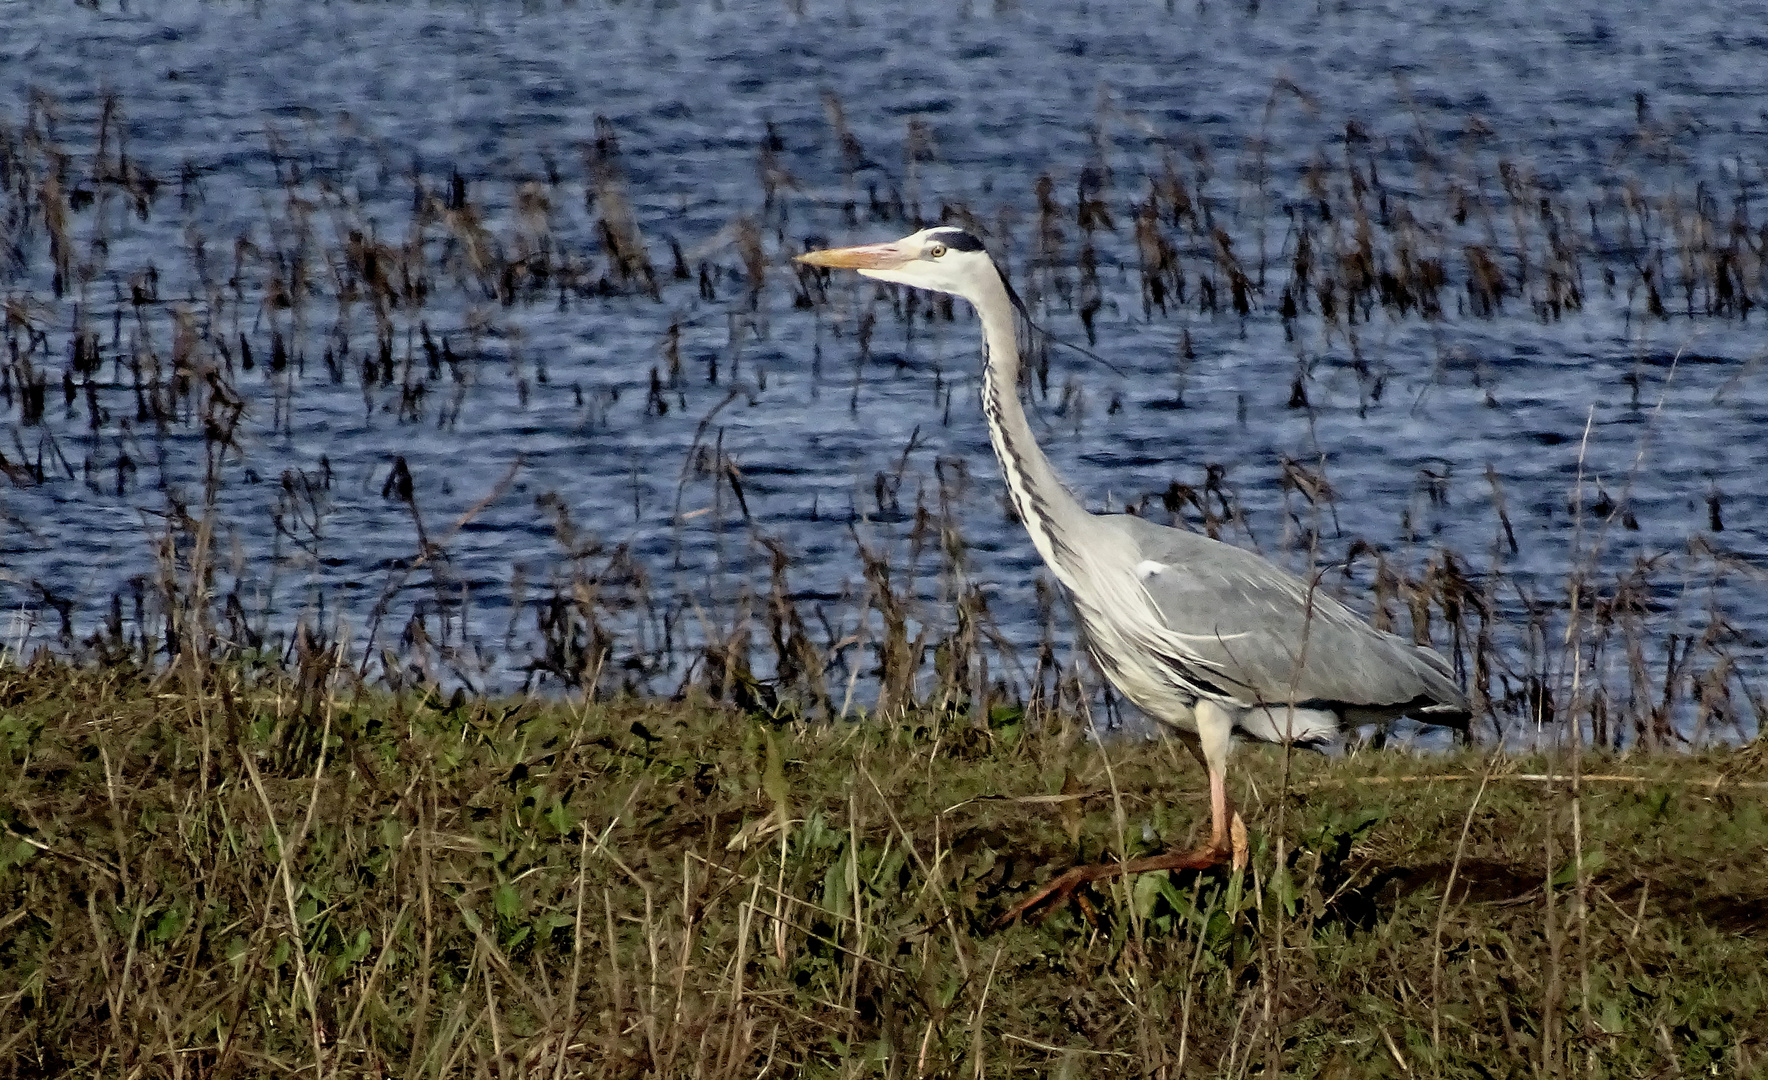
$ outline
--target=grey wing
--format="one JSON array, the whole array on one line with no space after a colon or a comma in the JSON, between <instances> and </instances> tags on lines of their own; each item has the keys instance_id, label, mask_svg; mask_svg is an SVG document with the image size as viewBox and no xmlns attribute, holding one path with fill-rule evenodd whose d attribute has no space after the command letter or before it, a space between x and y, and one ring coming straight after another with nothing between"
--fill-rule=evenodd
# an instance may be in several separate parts
<instances>
[{"instance_id":1,"label":"grey wing","mask_svg":"<svg viewBox=\"0 0 1768 1080\"><path fill-rule=\"evenodd\" d=\"M1448 664L1438 653L1377 629L1327 594L1256 554L1193 533L1162 527L1128 515L1110 518L1128 535L1140 557L1134 571L1165 624L1164 643L1182 655L1173 658L1201 679L1219 678L1219 690L1245 703L1294 703L1377 712L1464 715L1468 706Z\"/></svg>"}]
</instances>

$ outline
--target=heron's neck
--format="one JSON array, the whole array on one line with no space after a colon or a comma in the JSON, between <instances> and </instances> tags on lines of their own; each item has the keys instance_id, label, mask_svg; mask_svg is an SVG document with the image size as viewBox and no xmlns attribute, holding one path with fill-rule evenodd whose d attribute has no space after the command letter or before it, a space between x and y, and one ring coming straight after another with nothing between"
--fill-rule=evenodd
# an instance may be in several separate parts
<instances>
[{"instance_id":1,"label":"heron's neck","mask_svg":"<svg viewBox=\"0 0 1768 1080\"><path fill-rule=\"evenodd\" d=\"M985 294L972 299L982 321L987 353L982 390L983 410L989 425L991 439L1015 508L1043 559L1066 585L1073 586L1064 570L1073 560L1058 559L1059 552L1073 546L1074 526L1086 517L1085 509L1075 500L1035 440L1018 394L1020 359L1012 317L1013 309L1003 284L998 279L987 282Z\"/></svg>"}]
</instances>

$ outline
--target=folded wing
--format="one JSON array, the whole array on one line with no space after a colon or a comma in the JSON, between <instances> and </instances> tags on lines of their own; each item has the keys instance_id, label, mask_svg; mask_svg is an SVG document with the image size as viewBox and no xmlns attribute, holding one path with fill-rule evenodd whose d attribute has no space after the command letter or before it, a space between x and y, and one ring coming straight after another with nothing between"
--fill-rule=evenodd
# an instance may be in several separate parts
<instances>
[{"instance_id":1,"label":"folded wing","mask_svg":"<svg viewBox=\"0 0 1768 1080\"><path fill-rule=\"evenodd\" d=\"M1287 704L1373 714L1414 714L1423 719L1451 723L1465 718L1469 706L1442 655L1380 630L1316 587L1251 552L1186 531L1159 526L1130 515L1102 517L1124 531L1140 556L1134 571L1166 627L1158 645L1195 677L1220 681L1217 688L1245 704Z\"/></svg>"}]
</instances>

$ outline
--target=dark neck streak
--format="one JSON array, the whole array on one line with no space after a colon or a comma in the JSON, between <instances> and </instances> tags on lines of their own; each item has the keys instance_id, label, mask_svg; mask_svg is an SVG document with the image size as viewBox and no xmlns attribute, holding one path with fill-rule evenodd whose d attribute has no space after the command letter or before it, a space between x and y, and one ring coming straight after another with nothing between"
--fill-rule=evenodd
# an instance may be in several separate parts
<instances>
[{"instance_id":1,"label":"dark neck streak","mask_svg":"<svg viewBox=\"0 0 1768 1080\"><path fill-rule=\"evenodd\" d=\"M982 393L983 410L990 427L991 440L1015 507L1039 551L1059 579L1072 590L1070 567L1075 566L1073 528L1087 513L1073 497L1035 441L1018 395L1019 354L1012 322L1012 308L1003 285L997 279L988 283L996 294L975 305L982 317L987 352Z\"/></svg>"}]
</instances>

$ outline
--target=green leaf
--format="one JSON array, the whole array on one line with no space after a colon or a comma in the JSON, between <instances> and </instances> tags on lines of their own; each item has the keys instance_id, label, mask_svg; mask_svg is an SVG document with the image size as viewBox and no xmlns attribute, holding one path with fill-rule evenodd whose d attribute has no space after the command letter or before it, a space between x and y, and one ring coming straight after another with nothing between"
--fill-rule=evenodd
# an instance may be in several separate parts
<instances>
[{"instance_id":1,"label":"green leaf","mask_svg":"<svg viewBox=\"0 0 1768 1080\"><path fill-rule=\"evenodd\" d=\"M175 903L157 918L148 933L149 940L155 944L165 944L174 938L185 927L186 915L182 904Z\"/></svg>"},{"instance_id":2,"label":"green leaf","mask_svg":"<svg viewBox=\"0 0 1768 1080\"><path fill-rule=\"evenodd\" d=\"M521 914L523 906L519 892L510 883L499 883L493 890L493 899L494 909L500 918L513 921Z\"/></svg>"},{"instance_id":3,"label":"green leaf","mask_svg":"<svg viewBox=\"0 0 1768 1080\"><path fill-rule=\"evenodd\" d=\"M360 962L367 956L372 946L371 936L367 928L359 931L354 940L346 944L342 952L331 961L331 969L334 976L341 975L351 967Z\"/></svg>"},{"instance_id":4,"label":"green leaf","mask_svg":"<svg viewBox=\"0 0 1768 1080\"><path fill-rule=\"evenodd\" d=\"M870 879L884 890L879 895L895 895L897 881L907 858L899 847L888 852L872 875Z\"/></svg>"},{"instance_id":5,"label":"green leaf","mask_svg":"<svg viewBox=\"0 0 1768 1080\"><path fill-rule=\"evenodd\" d=\"M557 835L566 835L576 825L576 819L559 797L555 795L551 805L545 815L548 823Z\"/></svg>"},{"instance_id":6,"label":"green leaf","mask_svg":"<svg viewBox=\"0 0 1768 1080\"><path fill-rule=\"evenodd\" d=\"M236 979L241 975L250 949L248 942L241 936L235 935L229 942L226 948L226 957Z\"/></svg>"},{"instance_id":7,"label":"green leaf","mask_svg":"<svg viewBox=\"0 0 1768 1080\"><path fill-rule=\"evenodd\" d=\"M34 743L43 724L35 722L11 713L0 716L0 749L4 749L11 757L22 758Z\"/></svg>"},{"instance_id":8,"label":"green leaf","mask_svg":"<svg viewBox=\"0 0 1768 1080\"><path fill-rule=\"evenodd\" d=\"M1202 926L1202 914L1197 911L1194 897L1188 898L1180 893L1179 889L1174 885L1172 874L1157 875L1159 892L1174 912L1178 912L1189 922L1198 926Z\"/></svg>"},{"instance_id":9,"label":"green leaf","mask_svg":"<svg viewBox=\"0 0 1768 1080\"><path fill-rule=\"evenodd\" d=\"M1136 876L1132 889L1132 906L1138 917L1146 919L1153 914L1157 900L1161 897L1167 874L1144 873Z\"/></svg>"},{"instance_id":10,"label":"green leaf","mask_svg":"<svg viewBox=\"0 0 1768 1080\"><path fill-rule=\"evenodd\" d=\"M762 785L764 792L775 807L782 821L790 819L790 791L784 776L783 757L771 733L763 732L765 747L765 763Z\"/></svg>"},{"instance_id":11,"label":"green leaf","mask_svg":"<svg viewBox=\"0 0 1768 1080\"><path fill-rule=\"evenodd\" d=\"M1230 877L1228 882L1224 908L1227 912L1238 912L1245 907L1245 875L1241 872L1236 871Z\"/></svg>"},{"instance_id":12,"label":"green leaf","mask_svg":"<svg viewBox=\"0 0 1768 1080\"><path fill-rule=\"evenodd\" d=\"M1287 917L1292 918L1296 915L1298 895L1287 865L1278 865L1270 878L1267 888L1282 906Z\"/></svg>"},{"instance_id":13,"label":"green leaf","mask_svg":"<svg viewBox=\"0 0 1768 1080\"><path fill-rule=\"evenodd\" d=\"M34 857L37 853L35 846L22 839L17 841L6 858L0 861L0 871L16 866L21 866Z\"/></svg>"},{"instance_id":14,"label":"green leaf","mask_svg":"<svg viewBox=\"0 0 1768 1080\"><path fill-rule=\"evenodd\" d=\"M965 980L954 972L945 981L937 993L936 1000L940 1008L949 1008L965 984Z\"/></svg>"},{"instance_id":15,"label":"green leaf","mask_svg":"<svg viewBox=\"0 0 1768 1080\"><path fill-rule=\"evenodd\" d=\"M850 914L851 904L848 887L848 861L838 856L830 866L825 875L822 894L822 905L824 909L836 915Z\"/></svg>"},{"instance_id":16,"label":"green leaf","mask_svg":"<svg viewBox=\"0 0 1768 1080\"><path fill-rule=\"evenodd\" d=\"M1599 848L1593 848L1584 852L1582 859L1583 876L1588 877L1606 863L1606 854ZM1559 888L1574 883L1578 877L1578 863L1574 860L1568 862L1555 873L1551 881L1552 887Z\"/></svg>"}]
</instances>

